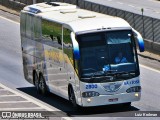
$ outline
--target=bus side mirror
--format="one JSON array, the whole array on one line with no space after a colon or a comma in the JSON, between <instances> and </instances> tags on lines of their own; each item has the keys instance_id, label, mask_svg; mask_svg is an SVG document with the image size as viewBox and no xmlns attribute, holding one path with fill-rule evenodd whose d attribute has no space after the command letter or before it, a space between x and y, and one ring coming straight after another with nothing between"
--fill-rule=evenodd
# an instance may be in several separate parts
<instances>
[{"instance_id":1,"label":"bus side mirror","mask_svg":"<svg viewBox=\"0 0 160 120\"><path fill-rule=\"evenodd\" d=\"M140 52L144 52L144 42L142 37L141 34L134 29L132 27L132 30L136 36L136 37L138 41L139 50Z\"/></svg>"},{"instance_id":2,"label":"bus side mirror","mask_svg":"<svg viewBox=\"0 0 160 120\"><path fill-rule=\"evenodd\" d=\"M77 61L80 57L79 46L79 45L75 38L75 35L72 31L70 35L72 40L73 46L73 51L74 57Z\"/></svg>"}]
</instances>

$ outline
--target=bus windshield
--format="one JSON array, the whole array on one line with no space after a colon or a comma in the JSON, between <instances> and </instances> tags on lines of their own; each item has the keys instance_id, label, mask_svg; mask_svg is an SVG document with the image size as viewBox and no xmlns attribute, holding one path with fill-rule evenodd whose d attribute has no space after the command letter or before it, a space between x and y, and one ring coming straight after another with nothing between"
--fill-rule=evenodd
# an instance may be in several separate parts
<instances>
[{"instance_id":1,"label":"bus windshield","mask_svg":"<svg viewBox=\"0 0 160 120\"><path fill-rule=\"evenodd\" d=\"M81 57L79 63L81 76L81 80L87 82L107 82L118 81L128 79L135 77L139 75L139 71L138 62L135 43L134 38L132 35L132 31L130 30L120 30L118 31L111 31L92 33L82 34L78 36L77 36L80 48L80 53Z\"/></svg>"}]
</instances>

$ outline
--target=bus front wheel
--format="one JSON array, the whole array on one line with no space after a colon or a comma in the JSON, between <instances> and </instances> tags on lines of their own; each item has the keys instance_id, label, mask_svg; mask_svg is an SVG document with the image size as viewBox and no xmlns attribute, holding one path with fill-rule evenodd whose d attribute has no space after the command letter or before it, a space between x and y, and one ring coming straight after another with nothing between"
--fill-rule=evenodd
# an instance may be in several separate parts
<instances>
[{"instance_id":1,"label":"bus front wheel","mask_svg":"<svg viewBox=\"0 0 160 120\"><path fill-rule=\"evenodd\" d=\"M72 88L69 88L69 100L72 104L72 105L75 110L78 110L78 105L77 105L75 96L74 92Z\"/></svg>"}]
</instances>

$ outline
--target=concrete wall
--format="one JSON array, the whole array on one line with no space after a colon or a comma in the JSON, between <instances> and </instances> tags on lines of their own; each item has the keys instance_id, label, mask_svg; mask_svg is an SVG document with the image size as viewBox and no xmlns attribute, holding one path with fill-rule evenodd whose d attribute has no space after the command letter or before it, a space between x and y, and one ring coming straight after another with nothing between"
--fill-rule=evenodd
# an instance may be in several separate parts
<instances>
[{"instance_id":1,"label":"concrete wall","mask_svg":"<svg viewBox=\"0 0 160 120\"><path fill-rule=\"evenodd\" d=\"M141 33L142 35L145 39L145 48L150 51L155 51L160 52L160 20L147 16L143 16L139 14L133 13L115 8L109 7L111 6L106 6L90 2L83 0L0 0L0 4L9 7L13 9L20 10L26 5L33 4L33 2L52 2L56 1L65 2L78 5L81 8L98 12L109 15L120 17L124 19L129 22L131 26Z\"/></svg>"}]
</instances>

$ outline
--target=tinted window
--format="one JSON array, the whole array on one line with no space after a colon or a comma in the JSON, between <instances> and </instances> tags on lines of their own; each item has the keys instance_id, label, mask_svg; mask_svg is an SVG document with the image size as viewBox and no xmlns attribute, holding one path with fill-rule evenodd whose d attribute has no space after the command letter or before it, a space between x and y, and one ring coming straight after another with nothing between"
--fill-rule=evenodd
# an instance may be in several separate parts
<instances>
[{"instance_id":1,"label":"tinted window","mask_svg":"<svg viewBox=\"0 0 160 120\"><path fill-rule=\"evenodd\" d=\"M26 20L26 14L25 13L21 13L21 19L20 23L21 21L20 26L22 36L23 35L25 35L25 31L26 27L25 22L26 22L25 18Z\"/></svg>"},{"instance_id":2,"label":"tinted window","mask_svg":"<svg viewBox=\"0 0 160 120\"><path fill-rule=\"evenodd\" d=\"M104 38L101 33L93 34L94 33L90 34L86 34L81 36L79 40L80 46L81 48L88 47L92 47L104 45L106 44L104 40Z\"/></svg>"},{"instance_id":3,"label":"tinted window","mask_svg":"<svg viewBox=\"0 0 160 120\"><path fill-rule=\"evenodd\" d=\"M131 31L122 31L124 32L120 31L114 31L116 32L111 31L113 32L108 32L106 35L106 39L108 44L117 44L126 43L130 43L131 41Z\"/></svg>"},{"instance_id":4,"label":"tinted window","mask_svg":"<svg viewBox=\"0 0 160 120\"><path fill-rule=\"evenodd\" d=\"M29 38L33 37L34 28L33 23L33 16L29 14L26 14L26 26L25 24L26 28L26 32L25 30L26 34L26 36Z\"/></svg>"},{"instance_id":5,"label":"tinted window","mask_svg":"<svg viewBox=\"0 0 160 120\"><path fill-rule=\"evenodd\" d=\"M123 74L116 78L115 79L114 81L117 81L127 79L138 76L139 74L137 57L136 50L134 43L134 40L132 36L132 32L129 30L121 30L117 31L110 31L94 33L82 34L77 36L80 48L80 53L81 57L79 62L80 64L80 77L85 78L90 77L91 80L94 76L95 78L93 79L94 83L95 81L100 82L100 79L97 78L101 76L103 77L107 75L110 76L110 74L104 74L104 72L108 72L107 71L112 73L112 75L127 72L132 74L133 75L127 74L126 76L124 75ZM88 80L90 79L82 79L84 80Z\"/></svg>"},{"instance_id":6,"label":"tinted window","mask_svg":"<svg viewBox=\"0 0 160 120\"><path fill-rule=\"evenodd\" d=\"M37 17L34 17L34 36L35 40L40 40L41 36L41 18Z\"/></svg>"},{"instance_id":7,"label":"tinted window","mask_svg":"<svg viewBox=\"0 0 160 120\"><path fill-rule=\"evenodd\" d=\"M61 40L62 32L62 26L60 24L52 22L46 20L42 20L42 41L43 43L56 48L61 49L62 49L62 40L61 42L62 38Z\"/></svg>"}]
</instances>

